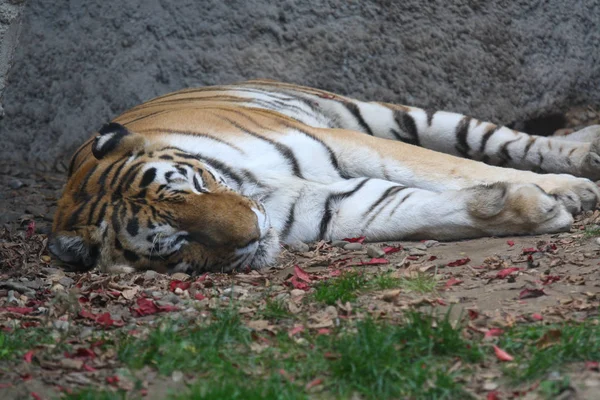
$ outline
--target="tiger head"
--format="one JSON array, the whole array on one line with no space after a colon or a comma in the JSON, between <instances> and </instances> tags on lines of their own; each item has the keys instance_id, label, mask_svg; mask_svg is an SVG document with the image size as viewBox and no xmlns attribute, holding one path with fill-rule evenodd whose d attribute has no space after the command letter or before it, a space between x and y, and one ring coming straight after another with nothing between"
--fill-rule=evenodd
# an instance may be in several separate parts
<instances>
[{"instance_id":1,"label":"tiger head","mask_svg":"<svg viewBox=\"0 0 600 400\"><path fill-rule=\"evenodd\" d=\"M78 151L72 162L73 170L59 203L47 248L60 260L81 270L87 270L96 266L105 271L131 271L137 269L152 269L161 272L178 272L197 273L205 271L228 271L247 267L258 269L273 262L279 250L278 238L261 203L233 191L218 171L198 156L130 131L118 123L111 123L104 126L90 144L92 154L85 158L85 151Z\"/></svg>"}]
</instances>

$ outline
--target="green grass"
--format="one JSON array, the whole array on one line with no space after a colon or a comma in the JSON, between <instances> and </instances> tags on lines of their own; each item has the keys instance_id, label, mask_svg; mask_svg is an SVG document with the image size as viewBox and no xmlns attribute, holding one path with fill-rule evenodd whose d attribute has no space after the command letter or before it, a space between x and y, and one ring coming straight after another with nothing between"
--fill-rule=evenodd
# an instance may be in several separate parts
<instances>
[{"instance_id":1,"label":"green grass","mask_svg":"<svg viewBox=\"0 0 600 400\"><path fill-rule=\"evenodd\" d=\"M264 309L260 310L259 314L266 319L283 319L288 318L292 315L289 311L284 301L279 299L267 298Z\"/></svg>"},{"instance_id":2,"label":"green grass","mask_svg":"<svg viewBox=\"0 0 600 400\"><path fill-rule=\"evenodd\" d=\"M349 398L356 394L365 399L422 398L445 398L468 397L457 379L458 375L447 371L460 358L465 364L481 361L482 353L478 344L464 340L460 328L454 328L447 318L438 320L426 315L409 314L402 325L370 320L348 323L327 335L315 335L308 331L290 338L285 330L274 337L251 332L239 319L237 312L233 309L215 314L211 324L192 325L169 321L142 340L124 336L117 343L119 359L132 369L139 369L146 365L152 366L167 377L175 370L200 378L186 390L174 394L174 399L276 399L291 400L311 398L316 394L306 389L307 384L316 379L323 380L316 392L324 398ZM252 345L269 342L260 352Z\"/></svg>"},{"instance_id":3,"label":"green grass","mask_svg":"<svg viewBox=\"0 0 600 400\"><path fill-rule=\"evenodd\" d=\"M360 290L367 287L368 281L364 273L354 270L353 271L349 271L336 278L324 281L316 285L314 296L315 300L331 305L335 304L338 300L344 303L356 299Z\"/></svg>"},{"instance_id":4,"label":"green grass","mask_svg":"<svg viewBox=\"0 0 600 400\"><path fill-rule=\"evenodd\" d=\"M118 391L116 392L105 390L86 389L79 392L70 394L65 394L59 399L66 400L124 400L128 398L133 398L133 396L127 396L126 392L122 391Z\"/></svg>"},{"instance_id":5,"label":"green grass","mask_svg":"<svg viewBox=\"0 0 600 400\"><path fill-rule=\"evenodd\" d=\"M600 236L600 227L592 226L587 226L585 227L584 236L587 238L597 237Z\"/></svg>"},{"instance_id":6,"label":"green grass","mask_svg":"<svg viewBox=\"0 0 600 400\"><path fill-rule=\"evenodd\" d=\"M522 382L542 378L550 371L564 369L569 363L589 361L600 361L600 326L598 319L591 319L582 323L569 323L561 325L544 326L540 325L517 326L501 337L499 345L505 350L515 357L515 362L512 367L506 368L505 373L514 382ZM540 340L549 330L559 330L561 334L559 339L552 345L546 348L538 348L537 344Z\"/></svg>"},{"instance_id":7,"label":"green grass","mask_svg":"<svg viewBox=\"0 0 600 400\"><path fill-rule=\"evenodd\" d=\"M396 288L400 288L411 292L415 292L423 294L431 293L435 292L439 284L438 280L436 278L435 274L419 273L413 277L394 278L388 273L378 275L369 282L371 286L378 290L383 290Z\"/></svg>"},{"instance_id":8,"label":"green grass","mask_svg":"<svg viewBox=\"0 0 600 400\"><path fill-rule=\"evenodd\" d=\"M34 328L22 329L18 328L8 332L0 331L0 360L8 360L23 356L28 351L33 349L38 345L54 343L55 341L50 334L49 329L39 328Z\"/></svg>"}]
</instances>

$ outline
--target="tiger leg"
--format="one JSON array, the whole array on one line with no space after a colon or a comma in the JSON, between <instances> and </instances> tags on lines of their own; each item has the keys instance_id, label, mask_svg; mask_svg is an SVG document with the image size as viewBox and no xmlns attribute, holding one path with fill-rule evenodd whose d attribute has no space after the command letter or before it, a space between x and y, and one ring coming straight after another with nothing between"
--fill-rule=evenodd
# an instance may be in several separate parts
<instances>
[{"instance_id":1,"label":"tiger leg","mask_svg":"<svg viewBox=\"0 0 600 400\"><path fill-rule=\"evenodd\" d=\"M554 195L562 201L570 212L574 213L595 208L600 197L600 191L594 183L587 179L564 174L538 174L533 172L492 166L479 162L449 155L396 141L385 140L363 134L359 132L339 129L311 129L312 134L325 143L336 156L339 167L347 176L379 178L409 186L439 192L462 189L480 185L487 185L499 182L522 184L536 184L548 193Z\"/></svg>"},{"instance_id":2,"label":"tiger leg","mask_svg":"<svg viewBox=\"0 0 600 400\"><path fill-rule=\"evenodd\" d=\"M323 97L316 95L310 95L310 100L317 104L320 111L340 128L360 131L377 137L396 140L452 155L482 161L487 164L546 173L566 173L595 180L600 180L600 139L590 131L579 135L587 140L572 140L567 137L566 141L555 137L544 137L531 135L455 113L440 111L431 111L413 107L384 103L366 102L335 96Z\"/></svg>"},{"instance_id":3,"label":"tiger leg","mask_svg":"<svg viewBox=\"0 0 600 400\"><path fill-rule=\"evenodd\" d=\"M565 141L578 142L596 143L596 139L600 138L600 125L592 125L566 135L562 135L560 136L556 135L552 136L552 138Z\"/></svg>"},{"instance_id":4,"label":"tiger leg","mask_svg":"<svg viewBox=\"0 0 600 400\"><path fill-rule=\"evenodd\" d=\"M476 237L547 233L568 230L573 220L571 215L560 201L547 194L536 185L500 183L438 193L378 179L358 178L329 185L319 185L306 190L293 207L295 215L303 215L298 221L292 221L291 228L285 230L282 239L286 242L341 239L347 237L365 236L370 241L409 239L424 239L453 240Z\"/></svg>"}]
</instances>

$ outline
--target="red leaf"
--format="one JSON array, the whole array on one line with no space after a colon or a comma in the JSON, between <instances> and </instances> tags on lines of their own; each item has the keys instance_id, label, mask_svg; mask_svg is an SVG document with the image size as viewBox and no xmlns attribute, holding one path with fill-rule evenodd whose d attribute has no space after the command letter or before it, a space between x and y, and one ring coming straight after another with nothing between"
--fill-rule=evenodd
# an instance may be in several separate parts
<instances>
[{"instance_id":1,"label":"red leaf","mask_svg":"<svg viewBox=\"0 0 600 400\"><path fill-rule=\"evenodd\" d=\"M364 236L360 236L362 237L352 238L345 238L341 240L346 241L352 243L361 243L361 244L365 241L366 237Z\"/></svg>"},{"instance_id":2,"label":"red leaf","mask_svg":"<svg viewBox=\"0 0 600 400\"><path fill-rule=\"evenodd\" d=\"M470 309L468 311L469 319L472 320L476 319L479 315L479 314L476 310Z\"/></svg>"},{"instance_id":3,"label":"red leaf","mask_svg":"<svg viewBox=\"0 0 600 400\"><path fill-rule=\"evenodd\" d=\"M318 329L317 334L320 335L329 335L331 332L331 330L326 328L320 328L322 329Z\"/></svg>"},{"instance_id":4,"label":"red leaf","mask_svg":"<svg viewBox=\"0 0 600 400\"><path fill-rule=\"evenodd\" d=\"M515 242L511 240L509 240L508 239L507 244L511 247L515 245Z\"/></svg>"},{"instance_id":5,"label":"red leaf","mask_svg":"<svg viewBox=\"0 0 600 400\"><path fill-rule=\"evenodd\" d=\"M200 301L205 299L207 297L201 293L196 293L194 297L195 299Z\"/></svg>"},{"instance_id":6,"label":"red leaf","mask_svg":"<svg viewBox=\"0 0 600 400\"><path fill-rule=\"evenodd\" d=\"M31 307L2 307L4 308L0 308L0 312L2 311L15 313L22 314L28 314L34 311L35 310Z\"/></svg>"},{"instance_id":7,"label":"red leaf","mask_svg":"<svg viewBox=\"0 0 600 400\"><path fill-rule=\"evenodd\" d=\"M83 369L88 372L93 372L98 370L93 367L86 364L83 364Z\"/></svg>"},{"instance_id":8,"label":"red leaf","mask_svg":"<svg viewBox=\"0 0 600 400\"><path fill-rule=\"evenodd\" d=\"M532 313L532 318L536 320L541 321L544 319L542 315L538 313L534 313L533 315Z\"/></svg>"},{"instance_id":9,"label":"red leaf","mask_svg":"<svg viewBox=\"0 0 600 400\"><path fill-rule=\"evenodd\" d=\"M541 279L542 284L545 285L551 284L560 280L561 278L560 276L548 275Z\"/></svg>"},{"instance_id":10,"label":"red leaf","mask_svg":"<svg viewBox=\"0 0 600 400\"><path fill-rule=\"evenodd\" d=\"M137 308L133 308L132 310L138 314L140 316L151 315L159 312L159 311L158 307L154 304L154 302L146 298L142 297L141 297L137 299Z\"/></svg>"},{"instance_id":11,"label":"red leaf","mask_svg":"<svg viewBox=\"0 0 600 400\"><path fill-rule=\"evenodd\" d=\"M517 298L521 299L534 298L542 296L546 294L543 289L525 289L519 293L519 297Z\"/></svg>"},{"instance_id":12,"label":"red leaf","mask_svg":"<svg viewBox=\"0 0 600 400\"><path fill-rule=\"evenodd\" d=\"M25 353L23 357L26 363L30 363L32 362L32 358L34 354L34 352L35 351L31 350L26 353Z\"/></svg>"},{"instance_id":13,"label":"red leaf","mask_svg":"<svg viewBox=\"0 0 600 400\"><path fill-rule=\"evenodd\" d=\"M297 325L288 332L288 335L291 337L299 333L304 331L304 329L305 329L303 325Z\"/></svg>"},{"instance_id":14,"label":"red leaf","mask_svg":"<svg viewBox=\"0 0 600 400\"><path fill-rule=\"evenodd\" d=\"M36 225L35 221L31 220L28 224L26 231L26 238L28 239L32 237L35 232L35 229Z\"/></svg>"},{"instance_id":15,"label":"red leaf","mask_svg":"<svg viewBox=\"0 0 600 400\"><path fill-rule=\"evenodd\" d=\"M106 327L117 326L123 326L125 322L121 321L113 320L109 312L105 312L97 317L95 321L99 324Z\"/></svg>"},{"instance_id":16,"label":"red leaf","mask_svg":"<svg viewBox=\"0 0 600 400\"><path fill-rule=\"evenodd\" d=\"M79 312L79 315L80 317L94 320L96 319L97 315L90 312L90 311L83 309Z\"/></svg>"},{"instance_id":17,"label":"red leaf","mask_svg":"<svg viewBox=\"0 0 600 400\"><path fill-rule=\"evenodd\" d=\"M290 283L294 288L302 290L307 291L310 289L310 286L304 282L299 281L297 277L295 276L293 276L289 281Z\"/></svg>"},{"instance_id":18,"label":"red leaf","mask_svg":"<svg viewBox=\"0 0 600 400\"><path fill-rule=\"evenodd\" d=\"M496 391L491 391L493 392L488 392L486 400L500 400L499 393Z\"/></svg>"},{"instance_id":19,"label":"red leaf","mask_svg":"<svg viewBox=\"0 0 600 400\"><path fill-rule=\"evenodd\" d=\"M585 365L586 370L595 371L600 372L600 363L597 361L587 361L586 360Z\"/></svg>"},{"instance_id":20,"label":"red leaf","mask_svg":"<svg viewBox=\"0 0 600 400\"><path fill-rule=\"evenodd\" d=\"M446 306L447 305L445 301L443 299L439 298L437 298L436 301L439 305L444 306Z\"/></svg>"},{"instance_id":21,"label":"red leaf","mask_svg":"<svg viewBox=\"0 0 600 400\"><path fill-rule=\"evenodd\" d=\"M330 271L329 274L330 277L337 277L341 275L342 273L343 272L339 269L335 269L335 270Z\"/></svg>"},{"instance_id":22,"label":"red leaf","mask_svg":"<svg viewBox=\"0 0 600 400\"><path fill-rule=\"evenodd\" d=\"M493 347L496 357L501 361L513 361L514 359L513 357L503 350L495 345L493 345Z\"/></svg>"},{"instance_id":23,"label":"red leaf","mask_svg":"<svg viewBox=\"0 0 600 400\"><path fill-rule=\"evenodd\" d=\"M522 250L522 254L531 254L539 251L535 248L523 248Z\"/></svg>"},{"instance_id":24,"label":"red leaf","mask_svg":"<svg viewBox=\"0 0 600 400\"><path fill-rule=\"evenodd\" d=\"M433 256L433 255L429 257L427 261L429 262L433 261L437 259L437 256Z\"/></svg>"},{"instance_id":25,"label":"red leaf","mask_svg":"<svg viewBox=\"0 0 600 400\"><path fill-rule=\"evenodd\" d=\"M204 274L195 280L195 284L196 283L204 282L208 277L208 273L206 273Z\"/></svg>"},{"instance_id":26,"label":"red leaf","mask_svg":"<svg viewBox=\"0 0 600 400\"><path fill-rule=\"evenodd\" d=\"M96 356L95 352L91 349L84 348L80 348L70 357L86 358L90 358L92 359L96 357Z\"/></svg>"},{"instance_id":27,"label":"red leaf","mask_svg":"<svg viewBox=\"0 0 600 400\"><path fill-rule=\"evenodd\" d=\"M2 389L12 387L12 384L10 383L0 383L0 389Z\"/></svg>"},{"instance_id":28,"label":"red leaf","mask_svg":"<svg viewBox=\"0 0 600 400\"><path fill-rule=\"evenodd\" d=\"M322 379L318 378L315 379L307 384L306 383L305 390L308 390L315 386L322 384Z\"/></svg>"},{"instance_id":29,"label":"red leaf","mask_svg":"<svg viewBox=\"0 0 600 400\"><path fill-rule=\"evenodd\" d=\"M173 292L178 288L182 290L183 291L187 290L191 285L191 283L189 282L185 282L178 280L172 280L169 284L169 288L171 292Z\"/></svg>"},{"instance_id":30,"label":"red leaf","mask_svg":"<svg viewBox=\"0 0 600 400\"><path fill-rule=\"evenodd\" d=\"M502 335L503 334L503 330L499 328L491 328L486 332L484 336L487 338L494 337L498 337Z\"/></svg>"},{"instance_id":31,"label":"red leaf","mask_svg":"<svg viewBox=\"0 0 600 400\"><path fill-rule=\"evenodd\" d=\"M503 279L515 272L523 270L523 268L513 267L509 268L507 268L502 270L497 273L496 278L499 279Z\"/></svg>"},{"instance_id":32,"label":"red leaf","mask_svg":"<svg viewBox=\"0 0 600 400\"><path fill-rule=\"evenodd\" d=\"M373 258L370 260L365 262L363 261L362 260L360 265L376 265L387 264L390 262L386 259L382 258Z\"/></svg>"},{"instance_id":33,"label":"red leaf","mask_svg":"<svg viewBox=\"0 0 600 400\"><path fill-rule=\"evenodd\" d=\"M420 256L414 255L410 255L406 257L406 259L414 261L419 259Z\"/></svg>"},{"instance_id":34,"label":"red leaf","mask_svg":"<svg viewBox=\"0 0 600 400\"><path fill-rule=\"evenodd\" d=\"M403 249L402 246L387 246L389 247L385 247L381 250L383 250L385 254L392 254L400 251Z\"/></svg>"},{"instance_id":35,"label":"red leaf","mask_svg":"<svg viewBox=\"0 0 600 400\"><path fill-rule=\"evenodd\" d=\"M305 282L310 283L311 281L311 276L300 267L297 265L295 265L294 268L294 275L299 279Z\"/></svg>"},{"instance_id":36,"label":"red leaf","mask_svg":"<svg viewBox=\"0 0 600 400\"><path fill-rule=\"evenodd\" d=\"M445 283L445 289L449 289L452 286L457 285L463 282L462 280L452 277Z\"/></svg>"},{"instance_id":37,"label":"red leaf","mask_svg":"<svg viewBox=\"0 0 600 400\"><path fill-rule=\"evenodd\" d=\"M32 397L36 400L42 400L42 397L38 394L36 392L32 392L30 393Z\"/></svg>"},{"instance_id":38,"label":"red leaf","mask_svg":"<svg viewBox=\"0 0 600 400\"><path fill-rule=\"evenodd\" d=\"M471 261L470 258L466 257L468 258L458 259L456 260L447 264L448 267L452 267L461 266L466 264Z\"/></svg>"},{"instance_id":39,"label":"red leaf","mask_svg":"<svg viewBox=\"0 0 600 400\"><path fill-rule=\"evenodd\" d=\"M115 384L119 382L119 377L115 375L116 376L108 376L105 378L107 383L110 384Z\"/></svg>"}]
</instances>

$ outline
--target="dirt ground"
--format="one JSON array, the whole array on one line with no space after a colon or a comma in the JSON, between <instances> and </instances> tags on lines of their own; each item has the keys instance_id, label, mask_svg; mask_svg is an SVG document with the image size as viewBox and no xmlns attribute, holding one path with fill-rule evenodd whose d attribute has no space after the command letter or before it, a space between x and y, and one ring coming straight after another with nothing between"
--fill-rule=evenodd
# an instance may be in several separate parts
<instances>
[{"instance_id":1,"label":"dirt ground","mask_svg":"<svg viewBox=\"0 0 600 400\"><path fill-rule=\"evenodd\" d=\"M593 233L600 229L600 210L580 215L570 232L552 235L479 239L448 243L426 242L402 242L355 245L354 251L324 242L311 244L307 251L284 250L278 265L270 269L230 275L212 274L201 277L177 276L169 277L151 272L113 276L95 273L79 274L63 271L47 254L46 243L56 202L65 179L63 174L35 172L25 166L3 167L0 174L0 328L48 326L58 331L68 331L75 346L95 329L109 329L122 326L137 328L147 326L155 313L176 312L200 318L225 297L235 298L242 307L239 312L251 316L264 300L265 293L285 300L292 314L303 315L309 329L325 329L333 323L325 305L305 304L293 300L309 289L305 283L335 277L351 267L369 274L387 272L396 278L433 274L439 282L436 292L422 294L395 289L374 291L360 294L354 306L380 318L393 319L404 310L415 309L443 314L448 308L456 320L466 316L469 330L479 333L523 323L563 323L569 321L581 321L598 316L600 304L600 243ZM118 367L110 357L41 358L32 363L30 359L0 370L0 388L11 398L49 397L62 391L76 390L85 386L128 385L126 381L116 382L110 380ZM592 399L600 389L600 372L583 368L571 371L572 398ZM173 383L166 384L147 371L145 392L152 398L160 398ZM491 371L488 375L474 376L468 386L476 397L489 397L490 387L486 383ZM335 313L352 315L352 305L339 303L334 309ZM292 330L293 326L269 326L270 330ZM509 387L501 387L507 397L516 397ZM310 277L300 281L297 267Z\"/></svg>"}]
</instances>

